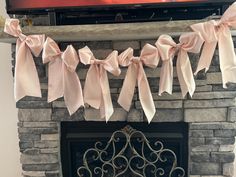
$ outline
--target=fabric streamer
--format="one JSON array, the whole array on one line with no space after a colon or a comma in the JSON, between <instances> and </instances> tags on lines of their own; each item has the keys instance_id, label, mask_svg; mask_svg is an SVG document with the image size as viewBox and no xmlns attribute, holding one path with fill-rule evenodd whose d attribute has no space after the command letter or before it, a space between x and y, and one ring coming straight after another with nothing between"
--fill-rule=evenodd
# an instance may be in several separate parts
<instances>
[{"instance_id":1,"label":"fabric streamer","mask_svg":"<svg viewBox=\"0 0 236 177\"><path fill-rule=\"evenodd\" d=\"M128 67L127 73L124 82L118 99L118 103L127 111L131 110L130 109L133 97L136 84L136 82L138 83L139 99L145 114L149 123L150 123L155 114L156 111L153 99L148 81L144 70L143 65L153 68L157 67L159 61L159 57L158 53L157 48L149 44L146 44L143 48L139 57L134 57L134 50L131 48L129 48L119 55L119 64L124 67Z\"/></svg>"},{"instance_id":2,"label":"fabric streamer","mask_svg":"<svg viewBox=\"0 0 236 177\"><path fill-rule=\"evenodd\" d=\"M226 10L222 17L219 21L212 20L207 22L200 23L192 25L191 28L195 31L200 33L205 42L195 75L204 68L206 72L209 68L218 42L219 55L220 63L220 67L222 74L223 87L227 89L227 83L231 82L236 83L236 59L233 42L229 26L230 27L236 27L236 1Z\"/></svg>"},{"instance_id":3,"label":"fabric streamer","mask_svg":"<svg viewBox=\"0 0 236 177\"><path fill-rule=\"evenodd\" d=\"M118 58L118 53L117 51L113 51L105 60L99 60L95 58L91 50L86 46L78 51L79 53L80 59L82 63L86 65L90 65L90 67L87 73L84 89L84 101L88 104L94 108L99 109L101 114L101 119L105 117L106 121L108 121L112 115L114 111L112 102L110 94L109 82L108 81L107 71L111 73L116 76L119 76L121 72L119 66L117 58Z\"/></svg>"},{"instance_id":4,"label":"fabric streamer","mask_svg":"<svg viewBox=\"0 0 236 177\"><path fill-rule=\"evenodd\" d=\"M162 60L163 60L161 71L159 88L159 92L160 96L163 92L166 92L170 94L172 94L173 77L173 61L172 61L175 55L177 54L177 63L176 65L178 78L180 83L180 85L182 92L182 96L185 97L185 96L189 91L190 96L192 96L195 90L195 83L192 71L191 64L189 59L188 52L195 53L199 53L202 45L203 41L199 34L195 32L189 32L191 33L182 34L179 39L180 43L176 44L174 40L168 35L161 35L157 41L156 44L157 47Z\"/></svg>"},{"instance_id":5,"label":"fabric streamer","mask_svg":"<svg viewBox=\"0 0 236 177\"><path fill-rule=\"evenodd\" d=\"M39 56L43 48L43 46L45 39L45 35L31 35L27 36L23 34L19 24L19 20L17 19L6 19L5 24L4 32L8 34L18 38L16 42L16 63L15 67L14 86L14 92L15 100L18 101L24 97L27 96L41 97L41 92L39 79L38 75L32 54L37 57Z\"/></svg>"},{"instance_id":6,"label":"fabric streamer","mask_svg":"<svg viewBox=\"0 0 236 177\"><path fill-rule=\"evenodd\" d=\"M64 96L65 103L70 114L71 115L77 111L80 107L85 105L84 104L82 90L80 81L78 76L76 72L76 68L79 63L79 60L77 52L72 45L67 46L66 50L62 53L55 41L48 37L44 45L43 56L43 63L49 63L49 69L48 67L49 72L48 89L48 102L51 102L59 98Z\"/></svg>"}]
</instances>

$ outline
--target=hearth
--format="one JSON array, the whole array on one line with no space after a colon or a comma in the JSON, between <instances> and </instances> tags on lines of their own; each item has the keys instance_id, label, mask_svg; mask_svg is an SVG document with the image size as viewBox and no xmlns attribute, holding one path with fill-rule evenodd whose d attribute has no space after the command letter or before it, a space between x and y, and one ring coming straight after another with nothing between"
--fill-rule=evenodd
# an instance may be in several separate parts
<instances>
[{"instance_id":1,"label":"hearth","mask_svg":"<svg viewBox=\"0 0 236 177\"><path fill-rule=\"evenodd\" d=\"M154 123L150 125L143 123L133 123L121 122L111 123L79 122L61 122L61 155L63 176L71 177L94 176L114 176L116 175L126 177L147 176L151 177L156 175L166 177L188 176L188 123Z\"/></svg>"}]
</instances>

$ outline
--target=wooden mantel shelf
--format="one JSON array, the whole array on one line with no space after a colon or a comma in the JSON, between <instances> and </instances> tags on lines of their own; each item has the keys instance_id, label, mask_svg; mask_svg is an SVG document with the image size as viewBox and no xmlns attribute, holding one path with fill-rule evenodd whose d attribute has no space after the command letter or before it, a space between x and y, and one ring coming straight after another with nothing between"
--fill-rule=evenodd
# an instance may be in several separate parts
<instances>
[{"instance_id":1,"label":"wooden mantel shelf","mask_svg":"<svg viewBox=\"0 0 236 177\"><path fill-rule=\"evenodd\" d=\"M162 34L169 34L172 36L180 36L183 32L187 32L191 31L190 25L204 21L206 21L206 19L203 20L196 20L160 22L153 22L131 23L110 24L88 25L84 25L62 26L30 26L32 27L27 26L22 28L23 33L27 35L32 34L44 34L50 37L59 42L74 41L91 41L114 40L118 40L151 39L155 39ZM0 28L0 42L11 43L15 43L16 38L8 35L3 32L3 28ZM232 31L233 35L236 34L236 31Z\"/></svg>"}]
</instances>

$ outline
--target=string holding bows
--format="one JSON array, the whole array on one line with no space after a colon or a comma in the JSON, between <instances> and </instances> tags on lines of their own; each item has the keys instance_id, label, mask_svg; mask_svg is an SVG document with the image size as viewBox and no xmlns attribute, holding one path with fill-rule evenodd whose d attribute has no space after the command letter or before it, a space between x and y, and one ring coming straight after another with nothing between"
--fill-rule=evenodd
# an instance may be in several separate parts
<instances>
[{"instance_id":1,"label":"string holding bows","mask_svg":"<svg viewBox=\"0 0 236 177\"><path fill-rule=\"evenodd\" d=\"M172 94L173 75L173 61L172 61L176 53L177 53L177 64L176 62L177 73L181 88L183 98L189 92L190 96L192 96L195 90L195 83L192 71L191 64L189 59L188 52L195 53L199 53L200 50L203 43L203 41L201 37L200 37L198 33L192 32L193 33L188 33L181 35L179 41L181 42L177 45L172 38L168 35L161 35L157 41L156 44L157 47L160 55L163 61L161 71L159 88L159 92L160 96L163 92L166 92L170 94Z\"/></svg>"},{"instance_id":2,"label":"string holding bows","mask_svg":"<svg viewBox=\"0 0 236 177\"><path fill-rule=\"evenodd\" d=\"M121 66L128 67L127 73L124 82L118 99L118 103L127 111L129 111L132 101L136 84L136 80L138 84L138 86L139 96L142 107L147 118L149 123L150 123L156 111L151 92L149 84L144 70L143 65L153 68L157 67L159 61L159 57L158 53L157 48L149 44L146 44L142 49L140 57L134 57L133 52L134 52L132 48L129 48L119 55L119 63Z\"/></svg>"},{"instance_id":3,"label":"string holding bows","mask_svg":"<svg viewBox=\"0 0 236 177\"><path fill-rule=\"evenodd\" d=\"M49 70L48 93L48 102L51 102L59 98L64 96L65 103L67 107L70 114L71 115L77 111L80 107L85 105L84 104L82 90L80 81L78 76L76 72L76 68L79 63L78 55L76 51L72 45L67 46L66 50L62 53L55 41L48 37L44 45L43 56L43 63L49 63Z\"/></svg>"},{"instance_id":4,"label":"string holding bows","mask_svg":"<svg viewBox=\"0 0 236 177\"><path fill-rule=\"evenodd\" d=\"M117 51L113 51L105 60L99 60L95 58L91 50L86 46L78 51L79 53L80 59L83 64L88 65L90 64L90 67L87 73L84 89L84 99L85 103L87 103L91 106L97 109L100 109L101 117L102 118L106 117L105 118L107 122L108 121L112 115L114 111L110 94L109 82L108 81L107 71L111 73L116 76L120 75L120 69L118 63L117 56L118 58L118 53Z\"/></svg>"},{"instance_id":5,"label":"string holding bows","mask_svg":"<svg viewBox=\"0 0 236 177\"><path fill-rule=\"evenodd\" d=\"M27 36L23 34L19 24L19 20L17 19L6 19L5 25L4 32L8 34L18 38L16 42L16 64L15 69L14 86L14 90L15 100L18 101L22 98L26 96L42 97L41 96L41 94L39 78L33 58L32 54L32 52L34 56L38 57L41 52L43 48L43 44L45 40L45 35L31 35Z\"/></svg>"},{"instance_id":6,"label":"string holding bows","mask_svg":"<svg viewBox=\"0 0 236 177\"><path fill-rule=\"evenodd\" d=\"M204 68L206 72L209 69L214 53L217 44L218 42L219 55L220 63L220 67L222 74L223 88L227 88L226 84L229 82L233 82L236 83L236 59L233 42L230 30L230 27L236 27L236 1L226 10L222 17L219 21L212 20L208 22L205 22L192 25L191 28L195 31L200 33L205 42L195 75Z\"/></svg>"}]
</instances>

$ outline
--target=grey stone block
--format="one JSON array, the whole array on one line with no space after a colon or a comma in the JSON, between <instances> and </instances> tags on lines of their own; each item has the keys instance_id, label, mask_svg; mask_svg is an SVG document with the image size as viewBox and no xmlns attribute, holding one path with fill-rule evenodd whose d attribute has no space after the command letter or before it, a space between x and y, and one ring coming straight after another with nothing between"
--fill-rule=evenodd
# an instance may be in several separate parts
<instances>
[{"instance_id":1,"label":"grey stone block","mask_svg":"<svg viewBox=\"0 0 236 177\"><path fill-rule=\"evenodd\" d=\"M20 150L21 148L23 152L25 149L32 148L33 146L33 141L28 141L24 142L20 141L19 144Z\"/></svg>"},{"instance_id":2,"label":"grey stone block","mask_svg":"<svg viewBox=\"0 0 236 177\"><path fill-rule=\"evenodd\" d=\"M41 164L58 163L58 156L53 154L47 154L33 155L21 154L21 156L20 160L22 164Z\"/></svg>"},{"instance_id":3,"label":"grey stone block","mask_svg":"<svg viewBox=\"0 0 236 177\"><path fill-rule=\"evenodd\" d=\"M219 73L207 73L207 84L221 84L222 82L222 75L219 71Z\"/></svg>"},{"instance_id":4,"label":"grey stone block","mask_svg":"<svg viewBox=\"0 0 236 177\"><path fill-rule=\"evenodd\" d=\"M236 135L236 130L231 129L229 130L214 130L214 133L215 137L235 137Z\"/></svg>"},{"instance_id":5,"label":"grey stone block","mask_svg":"<svg viewBox=\"0 0 236 177\"><path fill-rule=\"evenodd\" d=\"M214 133L213 135L213 130L192 130L189 132L191 138L192 137L197 138L206 137L213 137Z\"/></svg>"},{"instance_id":6,"label":"grey stone block","mask_svg":"<svg viewBox=\"0 0 236 177\"><path fill-rule=\"evenodd\" d=\"M102 60L106 59L109 55L111 52L112 54L112 50L110 49L95 49L97 50L93 50L93 53L96 58Z\"/></svg>"},{"instance_id":7,"label":"grey stone block","mask_svg":"<svg viewBox=\"0 0 236 177\"><path fill-rule=\"evenodd\" d=\"M197 130L212 129L236 129L236 123L220 122L210 122L208 123L191 123L190 126L190 130Z\"/></svg>"},{"instance_id":8,"label":"grey stone block","mask_svg":"<svg viewBox=\"0 0 236 177\"><path fill-rule=\"evenodd\" d=\"M219 145L198 145L200 146L193 147L191 150L191 151L196 152L205 152L218 151L219 149Z\"/></svg>"},{"instance_id":9,"label":"grey stone block","mask_svg":"<svg viewBox=\"0 0 236 177\"><path fill-rule=\"evenodd\" d=\"M31 148L29 149L25 149L27 150L23 151L24 154L31 155L36 155L40 154L40 150L35 148Z\"/></svg>"},{"instance_id":10,"label":"grey stone block","mask_svg":"<svg viewBox=\"0 0 236 177\"><path fill-rule=\"evenodd\" d=\"M56 140L60 141L59 140L59 134L41 134L41 140L51 141Z\"/></svg>"},{"instance_id":11,"label":"grey stone block","mask_svg":"<svg viewBox=\"0 0 236 177\"><path fill-rule=\"evenodd\" d=\"M219 145L233 145L235 142L235 138L206 138L205 144L209 144L208 145L210 144Z\"/></svg>"},{"instance_id":12,"label":"grey stone block","mask_svg":"<svg viewBox=\"0 0 236 177\"><path fill-rule=\"evenodd\" d=\"M22 127L27 128L54 128L58 127L58 124L54 122L22 122Z\"/></svg>"},{"instance_id":13,"label":"grey stone block","mask_svg":"<svg viewBox=\"0 0 236 177\"><path fill-rule=\"evenodd\" d=\"M236 155L232 152L211 152L211 161L213 162L228 163L234 162L235 156Z\"/></svg>"},{"instance_id":14,"label":"grey stone block","mask_svg":"<svg viewBox=\"0 0 236 177\"><path fill-rule=\"evenodd\" d=\"M235 98L236 96L236 90L235 92L229 91L231 92L207 92L195 93L192 98L193 99L203 99L201 100L210 99L222 99L231 98Z\"/></svg>"},{"instance_id":15,"label":"grey stone block","mask_svg":"<svg viewBox=\"0 0 236 177\"><path fill-rule=\"evenodd\" d=\"M213 87L210 85L205 85L203 86L197 86L195 90L195 94L198 92L207 92L212 91Z\"/></svg>"},{"instance_id":16,"label":"grey stone block","mask_svg":"<svg viewBox=\"0 0 236 177\"><path fill-rule=\"evenodd\" d=\"M140 49L140 42L138 41L114 41L113 44L113 49L116 50L125 50L130 47L134 49Z\"/></svg>"},{"instance_id":17,"label":"grey stone block","mask_svg":"<svg viewBox=\"0 0 236 177\"><path fill-rule=\"evenodd\" d=\"M219 150L221 152L233 152L235 148L235 145L220 145Z\"/></svg>"},{"instance_id":18,"label":"grey stone block","mask_svg":"<svg viewBox=\"0 0 236 177\"><path fill-rule=\"evenodd\" d=\"M67 109L58 109L54 108L53 111L52 116L52 120L55 121L59 122L62 121L83 121L84 119L84 109L80 108L82 109L80 109L75 113L71 116L70 117L69 113Z\"/></svg>"},{"instance_id":19,"label":"grey stone block","mask_svg":"<svg viewBox=\"0 0 236 177\"><path fill-rule=\"evenodd\" d=\"M191 161L194 162L209 162L210 160L210 152L191 152L190 157Z\"/></svg>"},{"instance_id":20,"label":"grey stone block","mask_svg":"<svg viewBox=\"0 0 236 177\"><path fill-rule=\"evenodd\" d=\"M153 93L152 96L153 94L153 100L171 100L169 101L176 100L181 100L186 99L182 97L182 93L178 92L175 92L171 95L167 93L163 93L161 96L157 93Z\"/></svg>"},{"instance_id":21,"label":"grey stone block","mask_svg":"<svg viewBox=\"0 0 236 177\"><path fill-rule=\"evenodd\" d=\"M183 106L183 105L182 101L154 101L155 107L158 109L175 109L182 108ZM142 107L140 101L136 101L135 103L135 107L138 109L142 109Z\"/></svg>"},{"instance_id":22,"label":"grey stone block","mask_svg":"<svg viewBox=\"0 0 236 177\"><path fill-rule=\"evenodd\" d=\"M55 170L59 170L60 167L58 163L54 163L50 164L35 164L37 165L31 164L22 164L22 169L25 171L48 171Z\"/></svg>"},{"instance_id":23,"label":"grey stone block","mask_svg":"<svg viewBox=\"0 0 236 177\"><path fill-rule=\"evenodd\" d=\"M228 108L212 108L210 109L185 109L185 115L184 113L185 122L219 122L226 121L227 109Z\"/></svg>"},{"instance_id":24,"label":"grey stone block","mask_svg":"<svg viewBox=\"0 0 236 177\"><path fill-rule=\"evenodd\" d=\"M230 122L236 122L236 108L235 107L232 107L228 108L228 116L227 120Z\"/></svg>"},{"instance_id":25,"label":"grey stone block","mask_svg":"<svg viewBox=\"0 0 236 177\"><path fill-rule=\"evenodd\" d=\"M236 102L234 98L232 99L222 99L206 100L188 100L184 101L184 108L213 108L224 107L228 107L235 106L236 104Z\"/></svg>"},{"instance_id":26,"label":"grey stone block","mask_svg":"<svg viewBox=\"0 0 236 177\"><path fill-rule=\"evenodd\" d=\"M178 122L183 121L183 110L181 109L157 109L156 114L153 119L152 122Z\"/></svg>"},{"instance_id":27,"label":"grey stone block","mask_svg":"<svg viewBox=\"0 0 236 177\"><path fill-rule=\"evenodd\" d=\"M46 173L46 177L60 177L60 175L59 171L53 171L55 172L51 171L47 171Z\"/></svg>"},{"instance_id":28,"label":"grey stone block","mask_svg":"<svg viewBox=\"0 0 236 177\"><path fill-rule=\"evenodd\" d=\"M52 112L51 109L19 109L18 112L18 117L20 121L32 122L34 121L38 122L49 121L51 120L51 116Z\"/></svg>"},{"instance_id":29,"label":"grey stone block","mask_svg":"<svg viewBox=\"0 0 236 177\"><path fill-rule=\"evenodd\" d=\"M22 174L23 175L26 177L45 177L45 172L43 171L23 171Z\"/></svg>"},{"instance_id":30,"label":"grey stone block","mask_svg":"<svg viewBox=\"0 0 236 177\"><path fill-rule=\"evenodd\" d=\"M20 109L37 109L50 108L52 107L51 103L49 103L46 101L19 101L16 103L16 107Z\"/></svg>"},{"instance_id":31,"label":"grey stone block","mask_svg":"<svg viewBox=\"0 0 236 177\"><path fill-rule=\"evenodd\" d=\"M196 147L202 145L206 144L205 143L205 138L192 138L190 140L189 138L189 143L190 147L193 147L191 148Z\"/></svg>"},{"instance_id":32,"label":"grey stone block","mask_svg":"<svg viewBox=\"0 0 236 177\"><path fill-rule=\"evenodd\" d=\"M51 128L18 128L18 132L21 134L45 134L58 133L58 127L53 127Z\"/></svg>"},{"instance_id":33,"label":"grey stone block","mask_svg":"<svg viewBox=\"0 0 236 177\"><path fill-rule=\"evenodd\" d=\"M226 163L224 164L223 165L223 175L227 176L228 177L234 177L235 175L235 164L233 163Z\"/></svg>"},{"instance_id":34,"label":"grey stone block","mask_svg":"<svg viewBox=\"0 0 236 177\"><path fill-rule=\"evenodd\" d=\"M60 149L59 151L59 148L46 148L44 149L40 149L40 152L43 154L52 154L59 153Z\"/></svg>"},{"instance_id":35,"label":"grey stone block","mask_svg":"<svg viewBox=\"0 0 236 177\"><path fill-rule=\"evenodd\" d=\"M221 167L219 163L210 163L208 162L204 163L200 162L202 163L191 163L191 167L190 174L193 175L220 175L221 173Z\"/></svg>"},{"instance_id":36,"label":"grey stone block","mask_svg":"<svg viewBox=\"0 0 236 177\"><path fill-rule=\"evenodd\" d=\"M59 146L59 141L37 141L35 142L34 143L34 147L37 148L45 149L46 148L58 148Z\"/></svg>"},{"instance_id":37,"label":"grey stone block","mask_svg":"<svg viewBox=\"0 0 236 177\"><path fill-rule=\"evenodd\" d=\"M134 109L132 109L128 112L127 121L130 122L143 122L143 111L138 110Z\"/></svg>"},{"instance_id":38,"label":"grey stone block","mask_svg":"<svg viewBox=\"0 0 236 177\"><path fill-rule=\"evenodd\" d=\"M34 134L30 133L32 134L22 133L18 135L18 136L20 140L21 141L25 142L26 141L35 141L40 140L40 135L38 134Z\"/></svg>"}]
</instances>

